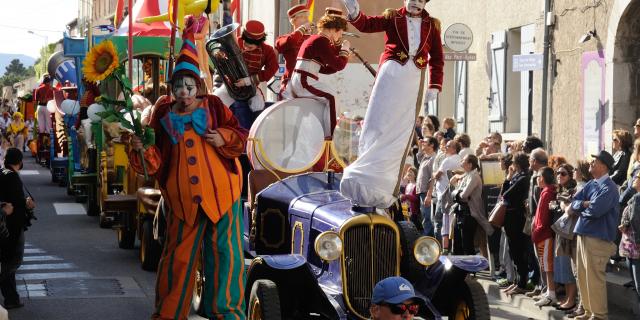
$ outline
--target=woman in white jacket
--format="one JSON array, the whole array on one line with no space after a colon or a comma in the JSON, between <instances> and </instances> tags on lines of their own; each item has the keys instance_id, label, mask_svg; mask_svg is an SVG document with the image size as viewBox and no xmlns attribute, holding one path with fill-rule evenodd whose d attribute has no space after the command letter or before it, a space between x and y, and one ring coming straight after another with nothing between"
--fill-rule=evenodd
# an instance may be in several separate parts
<instances>
[{"instance_id":1,"label":"woman in white jacket","mask_svg":"<svg viewBox=\"0 0 640 320\"><path fill-rule=\"evenodd\" d=\"M482 189L483 185L479 170L478 158L474 155L468 155L463 158L462 165L465 173L452 177L451 184L458 184L452 195L456 204L452 212L456 214L456 221L454 241L454 254L472 255L476 253L475 249L474 240L476 230L479 226L489 235L493 233L493 229L486 216L486 212L482 197Z\"/></svg>"}]
</instances>

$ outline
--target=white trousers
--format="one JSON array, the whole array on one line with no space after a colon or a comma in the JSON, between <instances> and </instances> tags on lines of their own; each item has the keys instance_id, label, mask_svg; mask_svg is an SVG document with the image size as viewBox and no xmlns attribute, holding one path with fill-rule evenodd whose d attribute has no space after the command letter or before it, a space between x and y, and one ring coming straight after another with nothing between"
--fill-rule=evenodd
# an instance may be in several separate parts
<instances>
[{"instance_id":1,"label":"white trousers","mask_svg":"<svg viewBox=\"0 0 640 320\"><path fill-rule=\"evenodd\" d=\"M290 81L286 87L285 93L290 99L297 98L309 98L314 99L326 105L324 116L324 133L325 137L331 136L331 133L334 128L331 127L331 105L335 103L334 97L329 87L324 83L304 73L294 72Z\"/></svg>"},{"instance_id":2,"label":"white trousers","mask_svg":"<svg viewBox=\"0 0 640 320\"><path fill-rule=\"evenodd\" d=\"M387 208L396 200L395 193L404 159L409 150L409 143L415 127L415 120L420 107L417 106L421 76L421 71L410 60L404 66L395 61L388 60L380 67L369 102L359 143L359 158L345 169L340 187L341 193L358 205L382 208Z\"/></svg>"},{"instance_id":3,"label":"white trousers","mask_svg":"<svg viewBox=\"0 0 640 320\"><path fill-rule=\"evenodd\" d=\"M42 105L38 105L36 110L38 123L38 132L41 133L46 133L48 134L52 128L52 125L50 116L50 112L48 111L46 106Z\"/></svg>"},{"instance_id":4,"label":"white trousers","mask_svg":"<svg viewBox=\"0 0 640 320\"><path fill-rule=\"evenodd\" d=\"M263 94L260 88L256 88L256 95L249 99L249 106L251 110L255 112L263 110L265 106L265 102ZM218 96L225 105L229 107L236 101L231 97L225 84L215 90L212 94Z\"/></svg>"}]
</instances>

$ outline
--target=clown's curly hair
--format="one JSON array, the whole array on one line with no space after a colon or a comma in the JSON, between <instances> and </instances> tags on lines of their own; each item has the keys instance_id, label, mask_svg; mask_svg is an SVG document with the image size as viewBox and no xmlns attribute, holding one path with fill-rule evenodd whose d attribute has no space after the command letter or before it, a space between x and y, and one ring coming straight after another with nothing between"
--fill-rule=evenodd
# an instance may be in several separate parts
<instances>
[{"instance_id":1,"label":"clown's curly hair","mask_svg":"<svg viewBox=\"0 0 640 320\"><path fill-rule=\"evenodd\" d=\"M317 25L317 29L331 29L347 31L348 27L347 20L341 16L335 15L329 15L325 14L318 20Z\"/></svg>"}]
</instances>

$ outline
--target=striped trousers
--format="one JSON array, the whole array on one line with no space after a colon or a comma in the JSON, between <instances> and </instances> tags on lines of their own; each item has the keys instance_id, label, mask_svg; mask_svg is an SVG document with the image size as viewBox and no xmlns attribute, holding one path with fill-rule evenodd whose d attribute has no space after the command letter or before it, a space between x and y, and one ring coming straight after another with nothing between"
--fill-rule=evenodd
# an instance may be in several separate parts
<instances>
[{"instance_id":1,"label":"striped trousers","mask_svg":"<svg viewBox=\"0 0 640 320\"><path fill-rule=\"evenodd\" d=\"M195 281L195 274L198 260L202 259L205 281L202 302L204 314L210 319L245 319L244 287L245 283L244 262L241 239L242 231L242 219L241 202L239 199L227 213L215 224L200 210L194 226L190 226L170 213L166 216L167 224L167 231L165 243L157 274L156 293L156 310L152 319L169 319L182 320L188 318Z\"/></svg>"}]
</instances>

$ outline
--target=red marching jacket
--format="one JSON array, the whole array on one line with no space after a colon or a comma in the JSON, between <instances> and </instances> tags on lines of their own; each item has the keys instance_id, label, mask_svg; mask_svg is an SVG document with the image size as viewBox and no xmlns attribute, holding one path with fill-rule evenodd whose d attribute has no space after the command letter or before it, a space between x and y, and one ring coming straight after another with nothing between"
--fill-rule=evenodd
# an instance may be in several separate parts
<instances>
[{"instance_id":1,"label":"red marching jacket","mask_svg":"<svg viewBox=\"0 0 640 320\"><path fill-rule=\"evenodd\" d=\"M368 33L385 32L385 48L380 59L380 65L387 60L393 60L405 65L409 60L409 42L407 32L407 10L403 7L395 10L397 13L395 17L387 18L383 16L368 16L360 12L356 18L350 22L355 28L362 32ZM440 29L439 22L435 19L430 17L426 10L422 10L422 18L421 39L418 51L412 59L418 69L424 69L429 64L429 73L430 77L429 88L442 89L443 75L444 57L440 35Z\"/></svg>"},{"instance_id":2,"label":"red marching jacket","mask_svg":"<svg viewBox=\"0 0 640 320\"><path fill-rule=\"evenodd\" d=\"M257 76L257 81L262 82L267 81L273 77L278 70L279 66L274 48L269 45L262 43L257 49L250 51L244 51L244 45L243 40L239 37L238 42L240 47L243 51L243 57L247 66L250 75L253 77Z\"/></svg>"},{"instance_id":3,"label":"red marching jacket","mask_svg":"<svg viewBox=\"0 0 640 320\"><path fill-rule=\"evenodd\" d=\"M313 35L304 41L298 53L297 59L309 60L314 61L321 66L319 72L323 74L332 74L337 72L343 70L348 62L348 55L346 52L342 54L339 48L332 44L332 43L327 37L320 35Z\"/></svg>"},{"instance_id":4,"label":"red marching jacket","mask_svg":"<svg viewBox=\"0 0 640 320\"><path fill-rule=\"evenodd\" d=\"M290 78L295 66L299 50L301 47L303 42L308 39L309 35L304 34L300 31L294 31L294 32L284 35L277 38L275 44L275 48L278 52L284 56L286 69L283 76L283 80L287 80Z\"/></svg>"}]
</instances>

